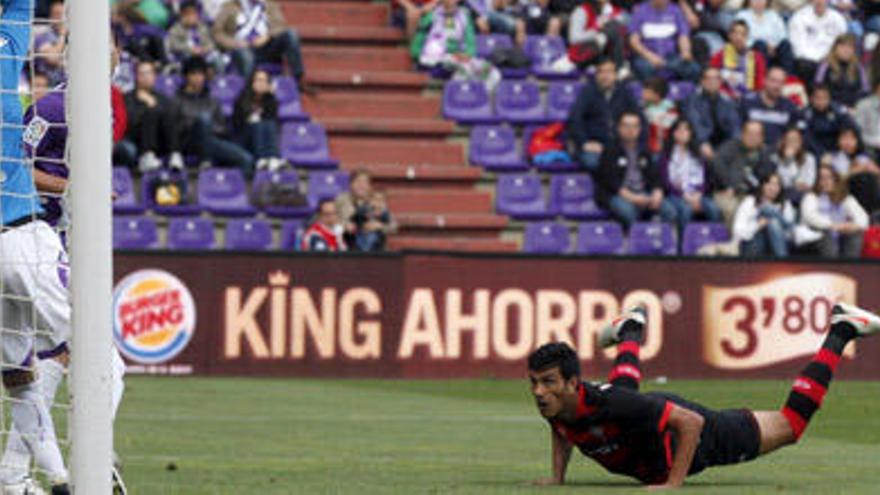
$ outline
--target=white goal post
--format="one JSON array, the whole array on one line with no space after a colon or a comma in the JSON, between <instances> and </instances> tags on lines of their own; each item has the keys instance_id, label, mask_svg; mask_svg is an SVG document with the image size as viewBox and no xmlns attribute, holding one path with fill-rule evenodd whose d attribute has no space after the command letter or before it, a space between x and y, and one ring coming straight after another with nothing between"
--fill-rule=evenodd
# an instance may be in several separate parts
<instances>
[{"instance_id":1,"label":"white goal post","mask_svg":"<svg viewBox=\"0 0 880 495\"><path fill-rule=\"evenodd\" d=\"M71 443L69 462L72 493L84 495L111 494L111 479L113 432L111 417L112 275L112 166L111 162L112 130L110 81L111 77L110 48L110 9L108 0L68 0L66 4L69 32L67 55L68 84L67 111L69 130L69 167L71 171L69 193L71 220L70 241L72 317L73 329L70 372L71 408L69 428Z\"/></svg>"}]
</instances>

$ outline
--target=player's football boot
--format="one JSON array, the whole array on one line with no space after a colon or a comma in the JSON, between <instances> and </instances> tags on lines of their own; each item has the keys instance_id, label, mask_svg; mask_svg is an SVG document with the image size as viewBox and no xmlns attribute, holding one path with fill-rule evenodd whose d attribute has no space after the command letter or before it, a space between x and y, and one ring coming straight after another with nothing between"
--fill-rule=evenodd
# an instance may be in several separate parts
<instances>
[{"instance_id":1,"label":"player's football boot","mask_svg":"<svg viewBox=\"0 0 880 495\"><path fill-rule=\"evenodd\" d=\"M621 342L621 333L626 323L631 321L638 324L640 334L638 340L641 340L641 333L647 321L647 314L646 309L642 306L636 306L615 319L608 325L601 330L598 338L600 346L606 348L617 344Z\"/></svg>"},{"instance_id":2,"label":"player's football boot","mask_svg":"<svg viewBox=\"0 0 880 495\"><path fill-rule=\"evenodd\" d=\"M863 337L871 335L880 332L880 316L855 306L842 303L837 303L832 310L831 324L843 322L848 323L855 328L858 336Z\"/></svg>"}]
</instances>

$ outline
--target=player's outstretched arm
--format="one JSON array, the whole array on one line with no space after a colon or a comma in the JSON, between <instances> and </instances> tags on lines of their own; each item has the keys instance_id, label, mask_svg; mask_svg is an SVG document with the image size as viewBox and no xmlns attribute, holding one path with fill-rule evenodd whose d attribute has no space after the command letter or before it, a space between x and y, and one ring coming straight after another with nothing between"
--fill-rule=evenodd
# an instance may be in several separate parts
<instances>
[{"instance_id":1,"label":"player's outstretched arm","mask_svg":"<svg viewBox=\"0 0 880 495\"><path fill-rule=\"evenodd\" d=\"M549 478L541 479L536 482L537 485L564 485L565 477L573 446L568 440L553 429L551 433L552 461L552 468L553 476Z\"/></svg>"},{"instance_id":2,"label":"player's outstretched arm","mask_svg":"<svg viewBox=\"0 0 880 495\"><path fill-rule=\"evenodd\" d=\"M656 487L663 488L676 488L682 485L690 469L705 421L703 417L694 412L671 403L671 408L667 425L676 437L677 446L669 476L666 483Z\"/></svg>"}]
</instances>

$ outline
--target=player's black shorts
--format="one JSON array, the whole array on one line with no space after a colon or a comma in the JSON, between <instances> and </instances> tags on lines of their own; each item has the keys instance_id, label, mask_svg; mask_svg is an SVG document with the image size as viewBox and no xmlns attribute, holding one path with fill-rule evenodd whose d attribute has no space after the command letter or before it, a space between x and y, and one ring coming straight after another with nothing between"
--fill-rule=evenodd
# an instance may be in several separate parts
<instances>
[{"instance_id":1,"label":"player's black shorts","mask_svg":"<svg viewBox=\"0 0 880 495\"><path fill-rule=\"evenodd\" d=\"M758 457L760 450L760 431L754 415L750 410L742 409L730 409L732 410L710 411L704 415L706 420L695 458L695 464L698 459L703 467L707 467L738 463L748 461Z\"/></svg>"}]
</instances>

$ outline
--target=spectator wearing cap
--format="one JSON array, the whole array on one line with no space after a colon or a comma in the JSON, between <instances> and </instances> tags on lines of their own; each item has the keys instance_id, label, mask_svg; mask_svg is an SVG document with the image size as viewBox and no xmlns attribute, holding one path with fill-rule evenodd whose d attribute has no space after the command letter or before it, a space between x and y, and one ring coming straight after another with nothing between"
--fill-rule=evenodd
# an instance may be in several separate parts
<instances>
[{"instance_id":1,"label":"spectator wearing cap","mask_svg":"<svg viewBox=\"0 0 880 495\"><path fill-rule=\"evenodd\" d=\"M322 252L340 252L348 250L342 236L343 230L335 202L331 199L325 199L320 202L318 206L318 211L313 222L305 232L301 242L301 247L302 251Z\"/></svg>"},{"instance_id":2,"label":"spectator wearing cap","mask_svg":"<svg viewBox=\"0 0 880 495\"><path fill-rule=\"evenodd\" d=\"M233 65L244 78L250 78L258 63L277 63L286 62L287 68L300 84L300 89L305 89L302 84L304 70L299 38L294 30L288 27L280 8L274 0L228 0L219 11L213 25L213 35L216 42L221 48L231 54Z\"/></svg>"},{"instance_id":3,"label":"spectator wearing cap","mask_svg":"<svg viewBox=\"0 0 880 495\"><path fill-rule=\"evenodd\" d=\"M681 104L682 112L686 119L692 124L696 140L700 145L700 155L705 160L712 160L717 149L723 144L739 136L741 128L740 116L736 103L726 95L721 92L722 79L718 68L708 67L703 70L700 87Z\"/></svg>"},{"instance_id":4,"label":"spectator wearing cap","mask_svg":"<svg viewBox=\"0 0 880 495\"><path fill-rule=\"evenodd\" d=\"M808 149L821 160L828 154L837 150L838 136L842 129L856 125L845 108L832 100L830 89L824 85L818 85L813 88L810 97L810 104L803 112L801 120Z\"/></svg>"},{"instance_id":5,"label":"spectator wearing cap","mask_svg":"<svg viewBox=\"0 0 880 495\"><path fill-rule=\"evenodd\" d=\"M639 103L623 83L618 82L617 67L612 59L604 59L598 63L594 82L584 86L570 110L566 123L566 133L578 160L588 172L594 172L598 169L600 156L605 148L612 142L617 121L624 112L640 114Z\"/></svg>"},{"instance_id":6,"label":"spectator wearing cap","mask_svg":"<svg viewBox=\"0 0 880 495\"><path fill-rule=\"evenodd\" d=\"M219 102L210 95L207 83L207 63L201 57L194 57L184 63L183 70L185 80L175 99L178 111L177 120L180 127L180 136L183 152L198 156L202 167L209 166L212 162L238 168L248 174L253 170L253 156L240 146L227 138L226 122Z\"/></svg>"},{"instance_id":7,"label":"spectator wearing cap","mask_svg":"<svg viewBox=\"0 0 880 495\"><path fill-rule=\"evenodd\" d=\"M602 153L598 170L594 175L598 188L596 192L597 203L607 210L628 229L639 220L658 213L664 222L675 223L676 219L675 208L669 203L663 201L664 197L660 172L648 149L640 143L642 119L638 113L624 111L618 120L616 138Z\"/></svg>"},{"instance_id":8,"label":"spectator wearing cap","mask_svg":"<svg viewBox=\"0 0 880 495\"><path fill-rule=\"evenodd\" d=\"M749 28L745 21L737 20L731 24L728 33L728 41L719 52L714 55L710 62L711 66L720 69L723 82L723 90L727 95L737 99L745 94L763 89L766 72L766 62L763 55L757 50L749 48L748 41Z\"/></svg>"},{"instance_id":9,"label":"spectator wearing cap","mask_svg":"<svg viewBox=\"0 0 880 495\"><path fill-rule=\"evenodd\" d=\"M828 55L836 39L848 31L847 21L841 13L829 7L828 0L813 0L811 4L799 9L791 18L789 24L789 37L795 58L795 72L802 81L807 82L814 80L815 73L819 65Z\"/></svg>"},{"instance_id":10,"label":"spectator wearing cap","mask_svg":"<svg viewBox=\"0 0 880 495\"><path fill-rule=\"evenodd\" d=\"M836 39L827 57L817 70L814 84L826 84L830 90L833 101L852 109L859 100L870 92L870 86L867 74L858 59L857 48L857 38L851 34L843 34Z\"/></svg>"},{"instance_id":11,"label":"spectator wearing cap","mask_svg":"<svg viewBox=\"0 0 880 495\"><path fill-rule=\"evenodd\" d=\"M693 59L690 35L691 30L680 8L668 0L647 0L635 7L629 24L630 42L634 55L632 68L637 78L643 80L658 74L670 76L686 80L696 80L699 76L699 66Z\"/></svg>"},{"instance_id":12,"label":"spectator wearing cap","mask_svg":"<svg viewBox=\"0 0 880 495\"><path fill-rule=\"evenodd\" d=\"M788 37L788 29L785 22L776 10L772 9L772 0L748 0L744 9L737 13L735 19L745 21L749 28L749 45L763 54L766 61L774 65L782 66L789 73L794 71L794 59Z\"/></svg>"},{"instance_id":13,"label":"spectator wearing cap","mask_svg":"<svg viewBox=\"0 0 880 495\"><path fill-rule=\"evenodd\" d=\"M775 67L768 71L764 81L764 87L760 92L749 94L742 98L740 105L741 121L759 121L763 126L767 146L775 147L787 127L798 124L799 109L788 99L783 97L782 92L787 77L783 69Z\"/></svg>"},{"instance_id":14,"label":"spectator wearing cap","mask_svg":"<svg viewBox=\"0 0 880 495\"><path fill-rule=\"evenodd\" d=\"M740 202L757 188L761 179L773 173L776 165L772 162L770 150L764 144L763 126L760 122L750 121L743 125L741 137L729 141L720 147L711 163L710 178L715 193L713 199L721 210L726 222L730 225Z\"/></svg>"},{"instance_id":15,"label":"spectator wearing cap","mask_svg":"<svg viewBox=\"0 0 880 495\"><path fill-rule=\"evenodd\" d=\"M156 75L155 65L148 61L141 61L136 64L136 88L125 95L125 105L129 123L124 139L116 145L115 154L124 163L130 166L137 162L140 172L146 172L158 169L163 164L158 156L170 154L169 167L181 169L185 166L180 150L175 106L173 101L155 89Z\"/></svg>"},{"instance_id":16,"label":"spectator wearing cap","mask_svg":"<svg viewBox=\"0 0 880 495\"><path fill-rule=\"evenodd\" d=\"M168 46L172 56L182 62L194 56L203 57L210 64L216 68L221 64L221 58L213 39L208 25L202 20L199 5L195 0L188 0L181 4L179 18L169 31L168 36Z\"/></svg>"},{"instance_id":17,"label":"spectator wearing cap","mask_svg":"<svg viewBox=\"0 0 880 495\"><path fill-rule=\"evenodd\" d=\"M36 71L41 73L48 77L50 86L54 86L65 80L64 55L67 37L67 30L65 20L65 8L63 0L53 0L49 8L49 15L50 29L35 37L33 44L36 56L33 63Z\"/></svg>"}]
</instances>

